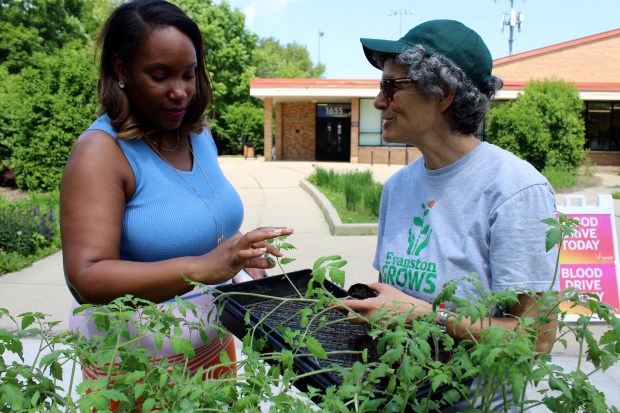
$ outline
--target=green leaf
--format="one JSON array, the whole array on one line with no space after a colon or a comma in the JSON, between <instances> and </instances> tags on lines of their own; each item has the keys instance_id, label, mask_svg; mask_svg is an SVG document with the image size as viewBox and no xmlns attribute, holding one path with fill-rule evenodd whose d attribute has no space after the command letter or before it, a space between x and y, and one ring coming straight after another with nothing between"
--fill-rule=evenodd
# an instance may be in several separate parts
<instances>
[{"instance_id":1,"label":"green leaf","mask_svg":"<svg viewBox=\"0 0 620 413\"><path fill-rule=\"evenodd\" d=\"M63 370L61 364L57 361L55 361L50 364L50 372L52 377L57 380L62 380L63 372Z\"/></svg>"},{"instance_id":2,"label":"green leaf","mask_svg":"<svg viewBox=\"0 0 620 413\"><path fill-rule=\"evenodd\" d=\"M569 388L566 383L562 380L558 378L551 378L549 381L549 388L553 390L561 391L562 393L567 399L572 400L573 398Z\"/></svg>"},{"instance_id":3,"label":"green leaf","mask_svg":"<svg viewBox=\"0 0 620 413\"><path fill-rule=\"evenodd\" d=\"M164 334L162 333L156 333L155 335L154 333L153 339L155 346L156 349L161 349L163 345L164 338Z\"/></svg>"},{"instance_id":4,"label":"green leaf","mask_svg":"<svg viewBox=\"0 0 620 413\"><path fill-rule=\"evenodd\" d=\"M335 261L328 264L328 267L333 268L340 268L346 265L348 261L344 260L337 260L339 261Z\"/></svg>"},{"instance_id":5,"label":"green leaf","mask_svg":"<svg viewBox=\"0 0 620 413\"><path fill-rule=\"evenodd\" d=\"M10 383L6 383L0 388L1 394L3 394L7 404L11 408L10 411L15 411L22 410L24 406L23 394L20 388Z\"/></svg>"},{"instance_id":6,"label":"green leaf","mask_svg":"<svg viewBox=\"0 0 620 413\"><path fill-rule=\"evenodd\" d=\"M340 287L344 287L345 279L345 272L342 270L338 268L331 268L329 272L330 279L336 284L340 286Z\"/></svg>"},{"instance_id":7,"label":"green leaf","mask_svg":"<svg viewBox=\"0 0 620 413\"><path fill-rule=\"evenodd\" d=\"M141 411L144 412L149 412L153 411L153 407L155 406L156 402L157 401L153 398L147 398L142 405L142 407Z\"/></svg>"},{"instance_id":8,"label":"green leaf","mask_svg":"<svg viewBox=\"0 0 620 413\"><path fill-rule=\"evenodd\" d=\"M321 267L324 262L329 261L333 261L342 259L340 255L333 255L331 256L326 256L318 258L313 265L313 270L316 270Z\"/></svg>"},{"instance_id":9,"label":"green leaf","mask_svg":"<svg viewBox=\"0 0 620 413\"><path fill-rule=\"evenodd\" d=\"M510 371L508 374L508 383L512 386L513 400L520 400L522 391L525 384L525 377L520 372L516 371Z\"/></svg>"},{"instance_id":10,"label":"green leaf","mask_svg":"<svg viewBox=\"0 0 620 413\"><path fill-rule=\"evenodd\" d=\"M25 316L24 314L21 323L21 328L22 330L26 330L35 320L35 318L31 313L27 313Z\"/></svg>"},{"instance_id":11,"label":"green leaf","mask_svg":"<svg viewBox=\"0 0 620 413\"><path fill-rule=\"evenodd\" d=\"M321 267L312 271L312 275L314 279L315 280L320 283L322 283L325 281L326 271L327 271L325 267Z\"/></svg>"},{"instance_id":12,"label":"green leaf","mask_svg":"<svg viewBox=\"0 0 620 413\"><path fill-rule=\"evenodd\" d=\"M35 391L32 397L30 402L31 406L35 406L39 404L38 403L40 399L40 393L37 389L37 391Z\"/></svg>"},{"instance_id":13,"label":"green leaf","mask_svg":"<svg viewBox=\"0 0 620 413\"><path fill-rule=\"evenodd\" d=\"M449 383L449 378L446 374L442 373L440 373L435 375L432 379L431 384L433 391L435 391L442 385L446 383Z\"/></svg>"},{"instance_id":14,"label":"green leaf","mask_svg":"<svg viewBox=\"0 0 620 413\"><path fill-rule=\"evenodd\" d=\"M545 243L546 247L546 251L550 251L553 248L561 243L563 238L562 233L559 229L549 229L551 230L547 231Z\"/></svg>"},{"instance_id":15,"label":"green leaf","mask_svg":"<svg viewBox=\"0 0 620 413\"><path fill-rule=\"evenodd\" d=\"M327 359L327 355L321 344L313 337L311 336L307 336L306 339L306 345L309 351L316 357L320 359Z\"/></svg>"},{"instance_id":16,"label":"green leaf","mask_svg":"<svg viewBox=\"0 0 620 413\"><path fill-rule=\"evenodd\" d=\"M173 351L177 354L181 353L182 349L182 344L180 339L176 337L170 337L170 344Z\"/></svg>"},{"instance_id":17,"label":"green leaf","mask_svg":"<svg viewBox=\"0 0 620 413\"><path fill-rule=\"evenodd\" d=\"M192 344L191 340L186 339L182 339L181 342L181 351L187 359L188 358L192 359L195 355L195 350Z\"/></svg>"},{"instance_id":18,"label":"green leaf","mask_svg":"<svg viewBox=\"0 0 620 413\"><path fill-rule=\"evenodd\" d=\"M280 262L283 266L284 265L288 264L296 260L295 258L294 258L285 257L280 260Z\"/></svg>"}]
</instances>

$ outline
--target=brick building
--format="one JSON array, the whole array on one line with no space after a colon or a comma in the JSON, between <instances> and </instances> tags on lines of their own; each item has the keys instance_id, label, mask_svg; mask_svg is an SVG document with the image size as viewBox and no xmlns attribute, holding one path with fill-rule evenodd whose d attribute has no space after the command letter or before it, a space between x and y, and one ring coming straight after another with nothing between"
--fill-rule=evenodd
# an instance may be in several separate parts
<instances>
[{"instance_id":1,"label":"brick building","mask_svg":"<svg viewBox=\"0 0 620 413\"><path fill-rule=\"evenodd\" d=\"M264 100L265 116L264 140L265 154L275 153L275 159L290 160L341 161L355 163L383 163L406 164L421 155L416 148L397 144L387 144L381 140L381 115L373 106L373 101L379 90L378 80L288 79L250 79L250 95ZM601 165L620 165L620 55L620 29L602 33L495 60L493 73L504 80L504 87L496 97L497 101L513 100L530 80L550 78L560 79L575 84L585 104L586 145L594 162Z\"/></svg>"}]
</instances>

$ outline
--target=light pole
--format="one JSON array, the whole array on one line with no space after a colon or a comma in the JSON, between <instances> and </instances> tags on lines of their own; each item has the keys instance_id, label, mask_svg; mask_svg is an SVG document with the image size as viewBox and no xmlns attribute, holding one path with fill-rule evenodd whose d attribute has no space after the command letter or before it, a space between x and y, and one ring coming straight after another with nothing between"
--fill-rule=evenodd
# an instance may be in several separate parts
<instances>
[{"instance_id":1,"label":"light pole","mask_svg":"<svg viewBox=\"0 0 620 413\"><path fill-rule=\"evenodd\" d=\"M318 35L319 33L318 42L318 64L321 64L321 39L324 35L324 32L319 30Z\"/></svg>"},{"instance_id":2,"label":"light pole","mask_svg":"<svg viewBox=\"0 0 620 413\"><path fill-rule=\"evenodd\" d=\"M388 14L388 16L392 16L397 15L399 16L399 36L402 36L402 15L410 15L414 13L414 11L412 10L408 10L400 9L398 10L391 10Z\"/></svg>"}]
</instances>

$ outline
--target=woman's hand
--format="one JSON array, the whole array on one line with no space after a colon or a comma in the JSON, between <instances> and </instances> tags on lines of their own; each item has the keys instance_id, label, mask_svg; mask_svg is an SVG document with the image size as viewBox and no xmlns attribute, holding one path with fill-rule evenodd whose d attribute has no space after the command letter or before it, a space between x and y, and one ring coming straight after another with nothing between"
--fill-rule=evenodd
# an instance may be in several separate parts
<instances>
[{"instance_id":1,"label":"woman's hand","mask_svg":"<svg viewBox=\"0 0 620 413\"><path fill-rule=\"evenodd\" d=\"M271 268L276 264L264 254L281 257L282 253L271 244L267 240L290 234L294 231L288 228L276 227L261 227L244 234L239 233L229 238L211 252L199 258L199 267L196 271L196 281L208 284L218 284L235 276L243 268L253 268L251 276L255 277L260 270Z\"/></svg>"},{"instance_id":2,"label":"woman's hand","mask_svg":"<svg viewBox=\"0 0 620 413\"><path fill-rule=\"evenodd\" d=\"M369 298L361 300L351 299L342 300L341 303L354 312L349 314L351 322L355 324L362 324L384 308L388 311L387 316L391 313L408 313L410 319L420 315L426 314L432 312L432 306L431 304L415 298L387 284L379 283L372 283L368 286L377 293L376 297Z\"/></svg>"}]
</instances>

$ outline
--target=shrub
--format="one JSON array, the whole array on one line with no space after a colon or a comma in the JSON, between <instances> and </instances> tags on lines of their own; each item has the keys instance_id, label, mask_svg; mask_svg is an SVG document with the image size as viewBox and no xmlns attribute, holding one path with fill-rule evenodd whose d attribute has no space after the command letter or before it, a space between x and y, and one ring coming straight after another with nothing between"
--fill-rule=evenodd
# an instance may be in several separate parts
<instances>
[{"instance_id":1,"label":"shrub","mask_svg":"<svg viewBox=\"0 0 620 413\"><path fill-rule=\"evenodd\" d=\"M376 222L379 214L379 207L383 185L378 183L374 182L371 171L356 171L341 173L337 173L333 169L327 170L321 167L317 167L315 171L307 180L312 183L322 190L327 197L338 212L343 222L369 222L363 220L363 217L369 217L372 221ZM362 221L355 219L349 219L348 215L359 215Z\"/></svg>"},{"instance_id":2,"label":"shrub","mask_svg":"<svg viewBox=\"0 0 620 413\"><path fill-rule=\"evenodd\" d=\"M50 191L58 188L64 166L75 140L97 116L98 108L96 86L97 73L92 62L92 49L79 44L73 48L67 47L52 56L41 55L36 59L37 64L23 69L20 73L3 77L0 86L0 157L0 161L9 163L15 174L15 183L19 189L46 191Z\"/></svg>"},{"instance_id":3,"label":"shrub","mask_svg":"<svg viewBox=\"0 0 620 413\"><path fill-rule=\"evenodd\" d=\"M515 100L501 105L491 110L487 118L487 137L488 141L508 150L529 162L541 171L548 166L562 168L568 170L576 170L587 152L584 148L585 142L585 126L582 116L583 104L575 87L562 81L548 80L532 81L524 88L524 93Z\"/></svg>"},{"instance_id":4,"label":"shrub","mask_svg":"<svg viewBox=\"0 0 620 413\"><path fill-rule=\"evenodd\" d=\"M543 175L547 178L551 185L555 190L560 190L569 188L575 186L578 182L578 178L576 174L571 171L561 167L547 166L541 171Z\"/></svg>"},{"instance_id":5,"label":"shrub","mask_svg":"<svg viewBox=\"0 0 620 413\"><path fill-rule=\"evenodd\" d=\"M50 246L56 232L56 220L53 209L46 213L42 213L39 207L34 208L26 212L10 207L0 207L0 249L5 252L14 252L24 255L33 255L37 250Z\"/></svg>"},{"instance_id":6,"label":"shrub","mask_svg":"<svg viewBox=\"0 0 620 413\"><path fill-rule=\"evenodd\" d=\"M364 203L372 215L379 217L381 194L382 196L383 185L375 184L370 186L366 187L364 194Z\"/></svg>"},{"instance_id":7,"label":"shrub","mask_svg":"<svg viewBox=\"0 0 620 413\"><path fill-rule=\"evenodd\" d=\"M59 203L59 196L58 192L43 194L31 194L26 198L14 201L8 201L0 196L0 274L19 270L44 257L60 249L60 243L59 224L56 213Z\"/></svg>"},{"instance_id":8,"label":"shrub","mask_svg":"<svg viewBox=\"0 0 620 413\"><path fill-rule=\"evenodd\" d=\"M317 167L314 174L310 178L312 182L316 185L320 187L324 187L328 188L333 187L336 179L336 174L332 169L328 170L321 167Z\"/></svg>"}]
</instances>

